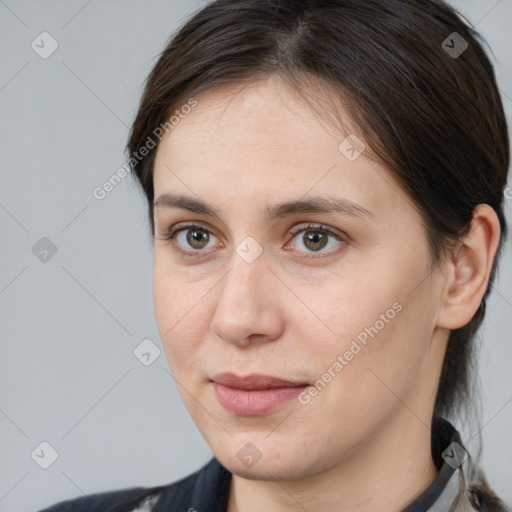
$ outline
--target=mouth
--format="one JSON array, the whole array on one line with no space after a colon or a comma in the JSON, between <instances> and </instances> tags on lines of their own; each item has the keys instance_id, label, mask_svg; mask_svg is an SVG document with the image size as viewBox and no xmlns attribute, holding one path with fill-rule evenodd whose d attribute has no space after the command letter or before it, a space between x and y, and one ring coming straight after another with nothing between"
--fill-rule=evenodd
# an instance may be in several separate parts
<instances>
[{"instance_id":1,"label":"mouth","mask_svg":"<svg viewBox=\"0 0 512 512\"><path fill-rule=\"evenodd\" d=\"M230 412L240 416L254 416L266 414L280 407L298 395L309 386L309 382L291 381L267 375L254 374L243 377L228 373L222 373L214 376L212 381L218 400L223 407Z\"/></svg>"}]
</instances>

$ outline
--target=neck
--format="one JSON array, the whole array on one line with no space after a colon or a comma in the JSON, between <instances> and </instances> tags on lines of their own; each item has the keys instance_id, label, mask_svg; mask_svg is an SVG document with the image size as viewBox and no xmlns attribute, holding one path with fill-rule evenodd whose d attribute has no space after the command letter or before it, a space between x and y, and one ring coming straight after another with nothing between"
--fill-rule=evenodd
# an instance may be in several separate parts
<instances>
[{"instance_id":1,"label":"neck","mask_svg":"<svg viewBox=\"0 0 512 512\"><path fill-rule=\"evenodd\" d=\"M432 483L438 473L431 456L431 431L409 411L404 410L403 414L379 430L378 434L351 455L347 460L321 473L298 480L286 481L266 481L246 479L233 474L231 482L227 512L254 512L262 510L270 510L282 512L312 510L328 510L332 512L344 512L356 510L360 512L396 512L406 507Z\"/></svg>"}]
</instances>

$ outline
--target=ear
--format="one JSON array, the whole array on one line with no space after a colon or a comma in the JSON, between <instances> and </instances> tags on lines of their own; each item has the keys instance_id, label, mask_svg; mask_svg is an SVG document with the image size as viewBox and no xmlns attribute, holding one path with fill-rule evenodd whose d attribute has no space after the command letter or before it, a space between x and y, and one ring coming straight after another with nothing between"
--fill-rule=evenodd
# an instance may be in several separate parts
<instances>
[{"instance_id":1,"label":"ear","mask_svg":"<svg viewBox=\"0 0 512 512\"><path fill-rule=\"evenodd\" d=\"M461 240L459 245L446 264L445 281L437 317L437 326L451 330L459 328L469 323L476 312L486 290L493 262L498 248L501 228L498 217L493 208L486 204L479 204L474 210L469 232Z\"/></svg>"}]
</instances>

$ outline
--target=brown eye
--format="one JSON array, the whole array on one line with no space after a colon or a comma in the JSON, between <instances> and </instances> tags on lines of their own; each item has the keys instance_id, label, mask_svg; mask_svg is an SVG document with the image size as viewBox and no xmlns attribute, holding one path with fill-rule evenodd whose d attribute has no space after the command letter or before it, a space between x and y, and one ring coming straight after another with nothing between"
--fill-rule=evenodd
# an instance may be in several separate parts
<instances>
[{"instance_id":1,"label":"brown eye","mask_svg":"<svg viewBox=\"0 0 512 512\"><path fill-rule=\"evenodd\" d=\"M187 243L194 249L203 249L209 241L210 237L208 231L201 228L195 228L184 230L184 232L187 233L186 238Z\"/></svg>"},{"instance_id":2,"label":"brown eye","mask_svg":"<svg viewBox=\"0 0 512 512\"><path fill-rule=\"evenodd\" d=\"M327 247L343 246L346 242L345 238L341 235L326 228L321 225L314 225L310 224L298 228L291 233L293 237L293 243L296 247L297 251L304 253L308 257L319 257L330 256L334 251L324 251L323 249ZM299 241L306 250L297 249L297 246ZM308 255L307 253L314 254L318 252L319 256ZM329 242L332 240L337 240L338 244ZM299 233L304 233L302 237L298 237Z\"/></svg>"},{"instance_id":3,"label":"brown eye","mask_svg":"<svg viewBox=\"0 0 512 512\"><path fill-rule=\"evenodd\" d=\"M307 248L313 251L317 251L323 248L327 245L328 241L328 235L324 234L317 231L306 231L303 236L303 242Z\"/></svg>"},{"instance_id":4,"label":"brown eye","mask_svg":"<svg viewBox=\"0 0 512 512\"><path fill-rule=\"evenodd\" d=\"M186 225L180 224L169 228L165 234L157 237L160 240L170 242L172 247L178 252L186 256L194 257L206 255L209 251L205 250L212 240L216 238L209 229L195 224L188 224Z\"/></svg>"}]
</instances>

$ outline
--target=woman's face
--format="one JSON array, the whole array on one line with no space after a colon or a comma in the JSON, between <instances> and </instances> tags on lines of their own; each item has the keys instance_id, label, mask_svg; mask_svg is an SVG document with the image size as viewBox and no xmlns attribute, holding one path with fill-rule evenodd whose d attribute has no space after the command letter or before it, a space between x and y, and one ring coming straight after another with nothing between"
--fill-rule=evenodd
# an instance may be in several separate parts
<instances>
[{"instance_id":1,"label":"woman's face","mask_svg":"<svg viewBox=\"0 0 512 512\"><path fill-rule=\"evenodd\" d=\"M443 281L429 270L428 246L420 218L409 199L382 167L368 158L344 138L355 131L346 123L347 134L341 135L320 122L314 112L281 83L270 81L236 89L220 88L197 95L197 103L159 143L154 172L156 237L164 237L170 228L182 228L170 241L154 239L154 302L158 327L166 354L186 407L219 461L235 474L251 478L295 479L316 474L347 461L396 426L427 431L444 347L435 319ZM214 383L223 372L242 378L258 375L284 380L290 384L260 378ZM190 209L179 206L165 194L187 198ZM329 211L320 210L330 202L339 201L339 208ZM205 203L218 214L192 206Z\"/></svg>"}]
</instances>

